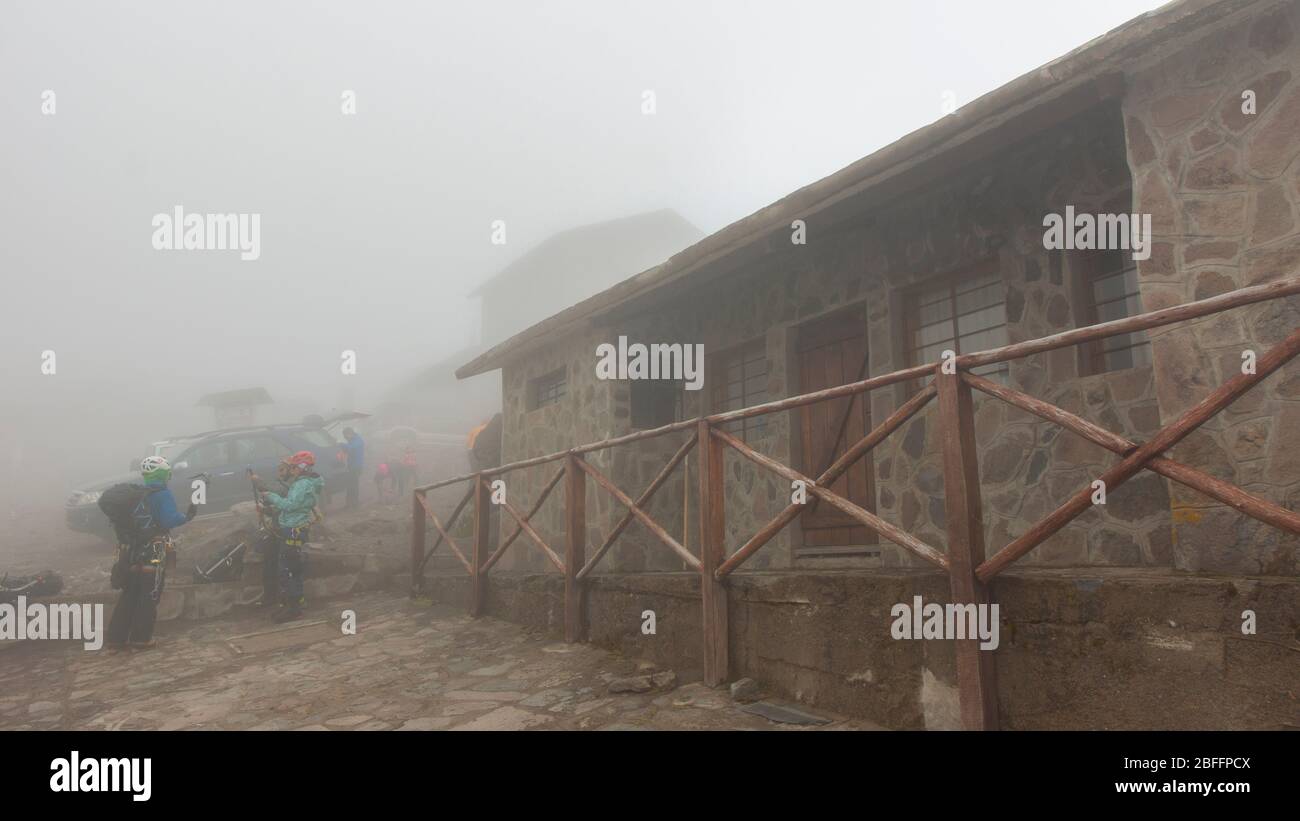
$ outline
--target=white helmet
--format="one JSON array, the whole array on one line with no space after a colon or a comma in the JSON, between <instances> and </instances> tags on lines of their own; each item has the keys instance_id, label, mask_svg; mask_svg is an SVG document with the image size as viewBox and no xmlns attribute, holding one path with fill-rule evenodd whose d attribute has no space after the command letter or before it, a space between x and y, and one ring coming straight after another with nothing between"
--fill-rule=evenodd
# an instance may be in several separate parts
<instances>
[{"instance_id":1,"label":"white helmet","mask_svg":"<svg viewBox=\"0 0 1300 821\"><path fill-rule=\"evenodd\" d=\"M165 470L170 471L171 467L165 458L158 456L148 456L143 459L140 465L141 474L147 475L160 470Z\"/></svg>"}]
</instances>

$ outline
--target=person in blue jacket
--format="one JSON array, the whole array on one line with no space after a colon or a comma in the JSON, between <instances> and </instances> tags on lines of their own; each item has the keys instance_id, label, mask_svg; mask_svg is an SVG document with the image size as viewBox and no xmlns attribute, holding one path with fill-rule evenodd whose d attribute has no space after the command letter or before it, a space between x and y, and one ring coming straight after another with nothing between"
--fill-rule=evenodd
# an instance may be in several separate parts
<instances>
[{"instance_id":1,"label":"person in blue jacket","mask_svg":"<svg viewBox=\"0 0 1300 821\"><path fill-rule=\"evenodd\" d=\"M162 594L166 565L175 559L169 531L192 520L197 512L197 506L192 502L185 514L180 513L173 495L166 485L172 474L170 465L162 456L150 456L141 461L141 471L146 492L132 513L138 538L122 548L127 571L121 596L113 611L107 631L106 641L110 648L120 649L127 646L139 649L152 648L158 601Z\"/></svg>"},{"instance_id":2,"label":"person in blue jacket","mask_svg":"<svg viewBox=\"0 0 1300 821\"><path fill-rule=\"evenodd\" d=\"M304 605L304 570L303 551L308 539L310 526L314 520L316 507L324 486L324 481L314 470L315 457L311 451L301 451L287 458L284 462L289 486L285 495L265 491L259 478L253 477L254 485L262 492L260 503L274 512L282 542L279 551L279 568L280 586L279 609L274 617L277 622L289 621L300 616Z\"/></svg>"},{"instance_id":3,"label":"person in blue jacket","mask_svg":"<svg viewBox=\"0 0 1300 821\"><path fill-rule=\"evenodd\" d=\"M340 447L340 455L346 465L346 509L354 509L359 505L360 495L360 483L364 462L365 442L351 427L345 427L342 433L345 441Z\"/></svg>"}]
</instances>

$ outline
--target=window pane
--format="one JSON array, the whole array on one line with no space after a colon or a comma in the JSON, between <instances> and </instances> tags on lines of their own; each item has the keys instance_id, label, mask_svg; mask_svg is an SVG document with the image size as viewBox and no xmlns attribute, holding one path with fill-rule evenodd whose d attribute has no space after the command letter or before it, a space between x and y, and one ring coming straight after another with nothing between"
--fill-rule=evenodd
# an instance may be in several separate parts
<instances>
[{"instance_id":1,"label":"window pane","mask_svg":"<svg viewBox=\"0 0 1300 821\"><path fill-rule=\"evenodd\" d=\"M975 277L962 274L935 285L917 295L911 302L909 321L913 335L909 342L909 364L916 365L938 360L945 349L966 353L1006 344L1005 290L1000 273L995 271ZM954 316L958 336L954 337Z\"/></svg>"},{"instance_id":2,"label":"window pane","mask_svg":"<svg viewBox=\"0 0 1300 821\"><path fill-rule=\"evenodd\" d=\"M956 309L958 314L965 314L994 305L1000 305L1004 301L1002 283L997 281L957 295Z\"/></svg>"},{"instance_id":3,"label":"window pane","mask_svg":"<svg viewBox=\"0 0 1300 821\"><path fill-rule=\"evenodd\" d=\"M740 348L718 354L712 363L713 370L723 380L713 386L712 404L714 412L734 410L760 404L768 400L767 389L768 368L763 342L756 342ZM760 418L728 422L724 428L744 439L764 429L766 423Z\"/></svg>"},{"instance_id":4,"label":"window pane","mask_svg":"<svg viewBox=\"0 0 1300 821\"><path fill-rule=\"evenodd\" d=\"M562 369L537 378L530 383L529 391L530 397L530 410L534 410L547 405L558 403L565 394L567 385L566 372Z\"/></svg>"},{"instance_id":5,"label":"window pane","mask_svg":"<svg viewBox=\"0 0 1300 821\"><path fill-rule=\"evenodd\" d=\"M1004 328L1006 323L1004 305L999 304L969 313L958 318L958 332L964 339L966 335L994 328Z\"/></svg>"},{"instance_id":6,"label":"window pane","mask_svg":"<svg viewBox=\"0 0 1300 821\"><path fill-rule=\"evenodd\" d=\"M1099 303L1115 300L1123 297L1130 293L1128 278L1121 272L1121 273L1094 280L1093 286L1094 300Z\"/></svg>"},{"instance_id":7,"label":"window pane","mask_svg":"<svg viewBox=\"0 0 1300 821\"><path fill-rule=\"evenodd\" d=\"M950 323L952 313L950 300L945 296L942 301L920 306L918 317L919 325L931 325L937 323Z\"/></svg>"},{"instance_id":8,"label":"window pane","mask_svg":"<svg viewBox=\"0 0 1300 821\"><path fill-rule=\"evenodd\" d=\"M303 438L317 447L326 448L334 446L338 444L331 434L323 430L307 430L302 433Z\"/></svg>"},{"instance_id":9,"label":"window pane","mask_svg":"<svg viewBox=\"0 0 1300 821\"><path fill-rule=\"evenodd\" d=\"M931 363L940 359L944 350L955 350L952 340L945 340L942 343L922 348L917 351L912 364L920 364Z\"/></svg>"},{"instance_id":10,"label":"window pane","mask_svg":"<svg viewBox=\"0 0 1300 821\"><path fill-rule=\"evenodd\" d=\"M1092 277L1085 292L1093 300L1086 314L1090 323L1112 322L1142 313L1142 308L1136 269L1120 255L1110 255L1101 265L1103 273ZM1150 347L1144 331L1103 339L1092 344L1084 358L1085 364L1093 374L1147 365L1151 362Z\"/></svg>"},{"instance_id":11,"label":"window pane","mask_svg":"<svg viewBox=\"0 0 1300 821\"><path fill-rule=\"evenodd\" d=\"M952 340L952 324L950 319L942 322L930 325L922 326L918 329L913 346L925 346Z\"/></svg>"}]
</instances>

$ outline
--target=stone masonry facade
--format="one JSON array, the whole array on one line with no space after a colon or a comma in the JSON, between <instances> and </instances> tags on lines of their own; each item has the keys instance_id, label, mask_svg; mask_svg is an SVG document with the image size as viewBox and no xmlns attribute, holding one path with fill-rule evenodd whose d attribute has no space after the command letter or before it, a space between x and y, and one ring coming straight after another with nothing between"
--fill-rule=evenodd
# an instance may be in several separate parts
<instances>
[{"instance_id":1,"label":"stone masonry facade","mask_svg":"<svg viewBox=\"0 0 1300 821\"><path fill-rule=\"evenodd\" d=\"M1120 95L891 202L871 205L833 225L809 218L807 245L771 249L759 262L715 278L619 321L606 321L517 357L503 367L505 461L528 458L631 432L631 385L596 379L596 346L625 334L633 342L700 342L708 353L761 339L767 360L767 400L800 393L794 344L800 325L843 309L861 312L870 376L905 368L903 298L916 285L982 263L999 272L1004 290L1008 342L1028 340L1082 325L1077 286L1088 252L1045 250L1042 217L1070 206L1085 213L1151 213L1155 240L1150 258L1138 263L1142 310L1148 311L1300 273L1300 46L1300 2L1223 25L1197 43L1132 70ZM1236 310L1150 333L1153 364L1097 374L1081 374L1079 351L1070 348L1013 361L1007 383L1133 440L1144 440L1236 372L1247 347L1261 354L1300 322L1300 300L1292 298ZM1151 473L1143 471L1020 561L1017 566L1171 567L1191 571L1292 576L1297 573L1297 540ZM1117 457L1055 426L977 393L976 426L987 552L991 555L1100 474ZM1300 505L1300 450L1285 445L1300 435L1300 375L1292 364L1257 387L1176 449L1172 456L1293 509ZM942 551L946 540L936 409L933 403L871 453L876 512ZM789 502L789 484L727 452L727 549L732 552ZM919 566L921 561L883 539L829 556L804 551L797 521L750 559L744 569L805 569ZM589 460L634 499L689 434L681 433L589 454ZM680 466L646 509L655 519L696 553L698 461L692 452L686 490ZM634 522L599 567L606 572L683 570L682 561ZM773 414L752 447L800 470L797 411ZM625 510L607 492L588 481L589 553L600 544ZM559 463L507 474L507 490L516 508L527 510ZM532 522L557 553L564 549L562 484ZM568 376L560 402L529 411L528 382L562 366ZM504 569L538 571L550 566L522 535L501 564ZM909 388L899 384L870 394L870 418L877 424L907 398ZM708 370L703 391L684 391L683 418L711 412ZM1255 91L1257 113L1241 114L1242 92Z\"/></svg>"},{"instance_id":2,"label":"stone masonry facade","mask_svg":"<svg viewBox=\"0 0 1300 821\"><path fill-rule=\"evenodd\" d=\"M1157 241L1151 258L1139 265L1144 300L1149 310L1300 274L1300 161L1300 46L1300 4L1293 2L1227 26L1198 44L1133 76L1124 103L1129 162L1134 178L1137 208L1151 213ZM1294 510L1300 505L1300 456L1294 444L1300 432L1300 375L1292 364L1227 408L1173 451L1172 456ZM1300 324L1300 303L1294 297L1221 314L1153 333L1159 405L1165 422L1177 416L1240 370L1245 348L1261 354ZM1171 486L1174 565L1182 570L1226 573L1296 575L1298 540L1176 484ZM1255 114L1243 113L1243 93L1254 92Z\"/></svg>"}]
</instances>

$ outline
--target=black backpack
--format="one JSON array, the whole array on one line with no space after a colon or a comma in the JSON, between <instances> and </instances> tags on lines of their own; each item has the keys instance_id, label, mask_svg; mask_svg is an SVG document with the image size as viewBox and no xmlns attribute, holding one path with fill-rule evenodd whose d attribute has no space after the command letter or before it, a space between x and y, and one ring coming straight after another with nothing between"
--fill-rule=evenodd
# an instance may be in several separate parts
<instances>
[{"instance_id":1,"label":"black backpack","mask_svg":"<svg viewBox=\"0 0 1300 821\"><path fill-rule=\"evenodd\" d=\"M104 490L98 501L98 505L112 523L119 544L135 544L152 535L152 532L141 528L135 514L140 505L145 502L148 496L162 488L150 488L140 484L119 483Z\"/></svg>"}]
</instances>

